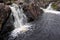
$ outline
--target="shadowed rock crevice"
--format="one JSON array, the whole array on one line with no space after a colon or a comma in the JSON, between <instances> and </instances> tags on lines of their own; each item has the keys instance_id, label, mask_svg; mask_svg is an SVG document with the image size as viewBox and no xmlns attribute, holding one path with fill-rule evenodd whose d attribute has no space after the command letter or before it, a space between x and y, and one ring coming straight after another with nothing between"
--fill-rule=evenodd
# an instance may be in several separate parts
<instances>
[{"instance_id":1,"label":"shadowed rock crevice","mask_svg":"<svg viewBox=\"0 0 60 40\"><path fill-rule=\"evenodd\" d=\"M0 40L5 40L8 36L10 33L8 32L10 32L14 29L13 24L13 19L11 14L11 10L8 5L3 4L5 3L0 3L1 7L0 5Z\"/></svg>"}]
</instances>

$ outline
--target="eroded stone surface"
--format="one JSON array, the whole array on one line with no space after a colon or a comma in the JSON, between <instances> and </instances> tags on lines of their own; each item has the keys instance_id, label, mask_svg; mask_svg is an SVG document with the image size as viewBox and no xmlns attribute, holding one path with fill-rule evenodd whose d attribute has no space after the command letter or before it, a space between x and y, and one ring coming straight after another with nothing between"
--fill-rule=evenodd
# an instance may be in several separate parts
<instances>
[{"instance_id":1,"label":"eroded stone surface","mask_svg":"<svg viewBox=\"0 0 60 40\"><path fill-rule=\"evenodd\" d=\"M10 8L6 5L3 4L5 3L0 3L0 29L3 23L6 19L8 16L10 12Z\"/></svg>"}]
</instances>

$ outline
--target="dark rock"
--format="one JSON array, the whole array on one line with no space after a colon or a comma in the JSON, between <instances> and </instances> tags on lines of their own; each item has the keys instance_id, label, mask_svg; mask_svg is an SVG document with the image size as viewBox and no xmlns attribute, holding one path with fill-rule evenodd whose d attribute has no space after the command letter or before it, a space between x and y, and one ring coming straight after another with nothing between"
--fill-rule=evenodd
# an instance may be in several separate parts
<instances>
[{"instance_id":1,"label":"dark rock","mask_svg":"<svg viewBox=\"0 0 60 40\"><path fill-rule=\"evenodd\" d=\"M60 1L58 2L57 3L57 10L60 11Z\"/></svg>"},{"instance_id":2,"label":"dark rock","mask_svg":"<svg viewBox=\"0 0 60 40\"><path fill-rule=\"evenodd\" d=\"M0 1L0 3L3 3L5 1L1 0Z\"/></svg>"},{"instance_id":3,"label":"dark rock","mask_svg":"<svg viewBox=\"0 0 60 40\"><path fill-rule=\"evenodd\" d=\"M60 11L60 1L56 1L58 2L54 2L52 5L52 7L55 11L56 10Z\"/></svg>"},{"instance_id":4,"label":"dark rock","mask_svg":"<svg viewBox=\"0 0 60 40\"><path fill-rule=\"evenodd\" d=\"M39 7L33 3L30 4L26 5L23 6L23 8L24 12L28 18L29 21L33 21L35 19L41 14L44 12L39 8L41 7Z\"/></svg>"},{"instance_id":5,"label":"dark rock","mask_svg":"<svg viewBox=\"0 0 60 40\"><path fill-rule=\"evenodd\" d=\"M6 39L7 40L8 38L8 36L13 29L14 29L13 23L14 19L13 21L13 16L9 14L11 14L11 10L8 5L6 5L2 3L0 3L1 7L0 5L0 40L5 40Z\"/></svg>"},{"instance_id":6,"label":"dark rock","mask_svg":"<svg viewBox=\"0 0 60 40\"><path fill-rule=\"evenodd\" d=\"M1 27L3 23L8 16L10 12L10 8L6 5L3 4L5 3L0 3L1 7L0 5L0 22L1 26L0 27Z\"/></svg>"},{"instance_id":7,"label":"dark rock","mask_svg":"<svg viewBox=\"0 0 60 40\"><path fill-rule=\"evenodd\" d=\"M39 18L35 21L32 23L36 25L32 25L32 29L33 28L31 33L31 31L27 31L27 33L21 34L20 34L16 37L9 38L8 40L60 40L60 15L59 14L49 13L43 13L41 17L40 15ZM28 32L29 32L29 33L28 34Z\"/></svg>"}]
</instances>

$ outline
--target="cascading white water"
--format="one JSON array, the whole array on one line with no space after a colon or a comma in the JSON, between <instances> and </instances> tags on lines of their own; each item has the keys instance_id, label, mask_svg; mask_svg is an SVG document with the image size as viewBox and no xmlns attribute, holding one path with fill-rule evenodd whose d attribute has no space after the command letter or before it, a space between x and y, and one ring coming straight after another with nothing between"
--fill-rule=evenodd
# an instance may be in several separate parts
<instances>
[{"instance_id":1,"label":"cascading white water","mask_svg":"<svg viewBox=\"0 0 60 40\"><path fill-rule=\"evenodd\" d=\"M48 7L45 9L41 7L39 8L41 9L45 12L43 13L49 13L60 14L60 11L53 10L52 6L51 8L52 3L50 3Z\"/></svg>"},{"instance_id":2,"label":"cascading white water","mask_svg":"<svg viewBox=\"0 0 60 40\"><path fill-rule=\"evenodd\" d=\"M12 16L13 14L14 18L15 21L13 25L14 25L15 29L12 31L11 36L15 37L19 35L17 34L23 33L29 30L29 27L33 26L29 23L27 23L27 18L23 12L22 8L19 8L19 6L17 4L13 3L12 6L8 6L10 7L12 11Z\"/></svg>"},{"instance_id":3,"label":"cascading white water","mask_svg":"<svg viewBox=\"0 0 60 40\"><path fill-rule=\"evenodd\" d=\"M54 10L51 8L52 3L50 3L46 9L50 10Z\"/></svg>"}]
</instances>

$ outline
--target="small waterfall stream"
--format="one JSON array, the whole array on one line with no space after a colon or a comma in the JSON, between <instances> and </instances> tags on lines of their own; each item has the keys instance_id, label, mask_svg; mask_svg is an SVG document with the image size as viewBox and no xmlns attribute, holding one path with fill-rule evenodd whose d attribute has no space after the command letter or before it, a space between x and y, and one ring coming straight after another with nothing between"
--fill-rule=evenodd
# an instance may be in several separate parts
<instances>
[{"instance_id":1,"label":"small waterfall stream","mask_svg":"<svg viewBox=\"0 0 60 40\"><path fill-rule=\"evenodd\" d=\"M12 11L12 16L13 14L14 18L15 21L13 25L14 25L15 29L12 31L11 36L15 37L19 35L17 34L23 33L29 30L29 27L33 26L32 25L28 23L27 22L27 18L23 12L22 8L19 8L19 6L17 4L13 3L12 6L8 6L10 7Z\"/></svg>"},{"instance_id":2,"label":"small waterfall stream","mask_svg":"<svg viewBox=\"0 0 60 40\"><path fill-rule=\"evenodd\" d=\"M51 7L52 3L50 3L48 7L45 9L41 7L39 8L41 9L45 12L43 13L49 13L60 14L60 11L57 11L55 10Z\"/></svg>"}]
</instances>

